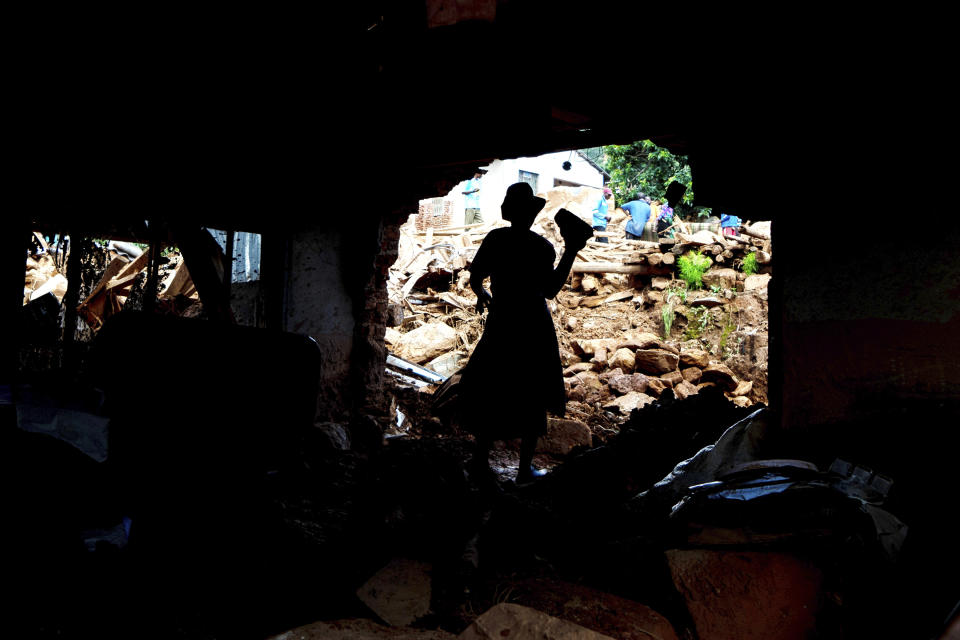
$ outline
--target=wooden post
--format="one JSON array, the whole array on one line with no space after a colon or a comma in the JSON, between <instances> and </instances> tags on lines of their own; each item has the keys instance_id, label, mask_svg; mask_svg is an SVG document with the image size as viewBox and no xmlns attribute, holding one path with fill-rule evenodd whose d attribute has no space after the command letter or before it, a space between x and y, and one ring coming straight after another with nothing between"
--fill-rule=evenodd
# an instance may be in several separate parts
<instances>
[{"instance_id":1,"label":"wooden post","mask_svg":"<svg viewBox=\"0 0 960 640\"><path fill-rule=\"evenodd\" d=\"M76 362L74 355L74 348L80 296L82 258L89 243L88 239L82 236L78 229L74 229L71 234L70 241L70 254L67 261L67 290L63 300L64 308L64 324L61 344L63 349L64 364L66 368L71 369Z\"/></svg>"},{"instance_id":2,"label":"wooden post","mask_svg":"<svg viewBox=\"0 0 960 640\"><path fill-rule=\"evenodd\" d=\"M159 261L161 250L155 223L150 224L150 232L149 261L143 301L143 311L148 314L154 313L156 309L157 295L157 283L158 277Z\"/></svg>"}]
</instances>

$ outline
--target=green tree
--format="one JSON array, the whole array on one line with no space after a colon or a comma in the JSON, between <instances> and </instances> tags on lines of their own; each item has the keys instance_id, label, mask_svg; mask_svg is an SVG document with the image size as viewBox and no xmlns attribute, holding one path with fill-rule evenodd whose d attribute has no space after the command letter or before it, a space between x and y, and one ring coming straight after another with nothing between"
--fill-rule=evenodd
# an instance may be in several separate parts
<instances>
[{"instance_id":1,"label":"green tree","mask_svg":"<svg viewBox=\"0 0 960 640\"><path fill-rule=\"evenodd\" d=\"M609 184L614 193L616 202L621 203L636 199L640 194L664 201L668 185L677 180L687 188L682 201L676 208L676 212L684 217L709 215L710 209L692 206L693 199L692 176L687 157L673 154L669 150L659 147L649 140L643 140L626 145L610 145L602 147L605 168L611 177Z\"/></svg>"}]
</instances>

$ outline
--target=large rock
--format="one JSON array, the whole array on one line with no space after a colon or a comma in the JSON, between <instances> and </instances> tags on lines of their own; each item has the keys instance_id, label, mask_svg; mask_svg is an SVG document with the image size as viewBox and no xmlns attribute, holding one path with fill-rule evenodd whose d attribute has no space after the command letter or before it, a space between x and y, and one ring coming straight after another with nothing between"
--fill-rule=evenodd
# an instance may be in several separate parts
<instances>
[{"instance_id":1,"label":"large rock","mask_svg":"<svg viewBox=\"0 0 960 640\"><path fill-rule=\"evenodd\" d=\"M650 378L642 374L621 374L616 376L612 376L607 379L609 387L614 391L620 394L626 394L632 391L636 391L642 393L646 392Z\"/></svg>"},{"instance_id":2,"label":"large rock","mask_svg":"<svg viewBox=\"0 0 960 640\"><path fill-rule=\"evenodd\" d=\"M593 371L582 371L565 378L569 383L572 388L582 386L587 388L598 389L602 386L599 375Z\"/></svg>"},{"instance_id":3,"label":"large rock","mask_svg":"<svg viewBox=\"0 0 960 640\"><path fill-rule=\"evenodd\" d=\"M431 569L429 565L411 559L397 558L392 560L358 589L357 595L378 617L391 626L407 626L430 612L431 592Z\"/></svg>"},{"instance_id":4,"label":"large rock","mask_svg":"<svg viewBox=\"0 0 960 640\"><path fill-rule=\"evenodd\" d=\"M629 415L634 409L642 407L655 401L655 398L640 392L632 391L602 405L606 409L618 412L625 415Z\"/></svg>"},{"instance_id":5,"label":"large rock","mask_svg":"<svg viewBox=\"0 0 960 640\"><path fill-rule=\"evenodd\" d=\"M702 281L705 287L719 286L723 288L732 289L736 287L737 281L737 273L734 269L726 268L710 268L702 275Z\"/></svg>"},{"instance_id":6,"label":"large rock","mask_svg":"<svg viewBox=\"0 0 960 640\"><path fill-rule=\"evenodd\" d=\"M749 398L745 396L733 396L728 394L728 398L729 398L731 402L739 407L746 408L752 406L753 402Z\"/></svg>"},{"instance_id":7,"label":"large rock","mask_svg":"<svg viewBox=\"0 0 960 640\"><path fill-rule=\"evenodd\" d=\"M608 350L603 347L598 347L595 351L594 355L590 362L594 363L601 367L605 365L608 359Z\"/></svg>"},{"instance_id":8,"label":"large rock","mask_svg":"<svg viewBox=\"0 0 960 640\"><path fill-rule=\"evenodd\" d=\"M680 371L672 371L668 373L661 376L660 377L670 388L674 388L679 384L684 381L684 377Z\"/></svg>"},{"instance_id":9,"label":"large rock","mask_svg":"<svg viewBox=\"0 0 960 640\"><path fill-rule=\"evenodd\" d=\"M673 371L677 368L679 361L679 357L675 354L663 349L644 349L638 351L634 354L635 358L635 369L639 372L652 375L659 375Z\"/></svg>"},{"instance_id":10,"label":"large rock","mask_svg":"<svg viewBox=\"0 0 960 640\"><path fill-rule=\"evenodd\" d=\"M666 383L662 380L658 378L648 378L647 383L647 388L645 392L658 398L667 387Z\"/></svg>"},{"instance_id":11,"label":"large rock","mask_svg":"<svg viewBox=\"0 0 960 640\"><path fill-rule=\"evenodd\" d=\"M635 364L635 359L634 352L627 348L622 348L616 350L612 356L608 358L607 363L610 368L619 368L625 371L633 371Z\"/></svg>"},{"instance_id":12,"label":"large rock","mask_svg":"<svg viewBox=\"0 0 960 640\"><path fill-rule=\"evenodd\" d=\"M637 334L629 334L620 339L616 345L616 349L623 348L627 348L632 350L645 349L655 346L660 346L661 342L660 338L656 335L651 333L644 332Z\"/></svg>"},{"instance_id":13,"label":"large rock","mask_svg":"<svg viewBox=\"0 0 960 640\"><path fill-rule=\"evenodd\" d=\"M737 389L739 381L735 374L726 365L720 364L712 364L703 369L701 380L702 383L713 382L726 391L731 392Z\"/></svg>"},{"instance_id":14,"label":"large rock","mask_svg":"<svg viewBox=\"0 0 960 640\"><path fill-rule=\"evenodd\" d=\"M581 281L581 287L584 294L591 295L595 294L599 288L599 282L597 278L591 275L585 275Z\"/></svg>"},{"instance_id":15,"label":"large rock","mask_svg":"<svg viewBox=\"0 0 960 640\"><path fill-rule=\"evenodd\" d=\"M671 281L669 278L662 277L658 277L654 276L651 280L651 286L653 289L662 291L667 289L670 287Z\"/></svg>"},{"instance_id":16,"label":"large rock","mask_svg":"<svg viewBox=\"0 0 960 640\"><path fill-rule=\"evenodd\" d=\"M695 384L699 382L702 376L702 371L699 367L692 366L680 370L685 381Z\"/></svg>"},{"instance_id":17,"label":"large rock","mask_svg":"<svg viewBox=\"0 0 960 640\"><path fill-rule=\"evenodd\" d=\"M417 364L423 364L455 348L457 344L457 334L455 330L443 322L432 322L423 325L401 336L395 345L395 351L398 357L408 360Z\"/></svg>"},{"instance_id":18,"label":"large rock","mask_svg":"<svg viewBox=\"0 0 960 640\"><path fill-rule=\"evenodd\" d=\"M744 292L757 291L766 291L771 277L769 274L754 274L746 277L744 281Z\"/></svg>"},{"instance_id":19,"label":"large rock","mask_svg":"<svg viewBox=\"0 0 960 640\"><path fill-rule=\"evenodd\" d=\"M575 340L571 342L571 346L578 355L594 355L598 348L609 350L616 346L618 340L610 338L601 338L597 339L585 339Z\"/></svg>"},{"instance_id":20,"label":"large rock","mask_svg":"<svg viewBox=\"0 0 960 640\"><path fill-rule=\"evenodd\" d=\"M678 384L674 386L673 390L675 397L679 400L683 400L693 395L697 394L699 390L696 386L685 380L684 380Z\"/></svg>"},{"instance_id":21,"label":"large rock","mask_svg":"<svg viewBox=\"0 0 960 640\"><path fill-rule=\"evenodd\" d=\"M820 636L817 627L817 614L821 600L822 571L805 560L785 553L751 552L731 552L696 549L692 550L669 550L667 555L674 584L685 599L699 638L715 640L800 640Z\"/></svg>"},{"instance_id":22,"label":"large rock","mask_svg":"<svg viewBox=\"0 0 960 640\"><path fill-rule=\"evenodd\" d=\"M623 370L618 368L612 368L614 369L609 369L600 374L600 379L605 383L609 383L610 379L614 377L624 375Z\"/></svg>"},{"instance_id":23,"label":"large rock","mask_svg":"<svg viewBox=\"0 0 960 640\"><path fill-rule=\"evenodd\" d=\"M688 349L681 352L679 361L681 366L687 367L692 366L703 368L709 366L710 362L710 356L708 352L702 349Z\"/></svg>"},{"instance_id":24,"label":"large rock","mask_svg":"<svg viewBox=\"0 0 960 640\"><path fill-rule=\"evenodd\" d=\"M488 610L474 621L465 631L457 637L461 640L614 640L609 636L603 635L576 624L546 614L524 606L510 603L501 603Z\"/></svg>"},{"instance_id":25,"label":"large rock","mask_svg":"<svg viewBox=\"0 0 960 640\"><path fill-rule=\"evenodd\" d=\"M455 640L457 636L447 632L438 630L424 630L412 628L387 627L371 620L359 618L311 623L271 637L267 640Z\"/></svg>"},{"instance_id":26,"label":"large rock","mask_svg":"<svg viewBox=\"0 0 960 640\"><path fill-rule=\"evenodd\" d=\"M729 393L729 395L734 396L744 396L750 393L752 389L753 385L753 381L740 381L735 390Z\"/></svg>"},{"instance_id":27,"label":"large rock","mask_svg":"<svg viewBox=\"0 0 960 640\"><path fill-rule=\"evenodd\" d=\"M565 456L573 449L577 447L592 447L592 432L586 424L577 420L568 419L548 418L547 434L539 438L536 449L537 452L558 456Z\"/></svg>"},{"instance_id":28,"label":"large rock","mask_svg":"<svg viewBox=\"0 0 960 640\"><path fill-rule=\"evenodd\" d=\"M563 370L563 376L570 376L579 373L594 370L596 364L587 362L582 362L571 365Z\"/></svg>"}]
</instances>

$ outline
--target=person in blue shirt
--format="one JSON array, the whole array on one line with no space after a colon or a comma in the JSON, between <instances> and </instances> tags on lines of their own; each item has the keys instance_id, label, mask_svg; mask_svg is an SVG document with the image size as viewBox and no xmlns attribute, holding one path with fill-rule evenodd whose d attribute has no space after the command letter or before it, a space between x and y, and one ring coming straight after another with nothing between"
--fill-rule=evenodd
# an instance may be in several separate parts
<instances>
[{"instance_id":1,"label":"person in blue shirt","mask_svg":"<svg viewBox=\"0 0 960 640\"><path fill-rule=\"evenodd\" d=\"M612 191L608 188L603 188L602 193L595 202L592 211L592 226L595 231L605 231L611 218L608 201L612 196ZM598 241L604 243L608 242L607 237L598 237Z\"/></svg>"},{"instance_id":2,"label":"person in blue shirt","mask_svg":"<svg viewBox=\"0 0 960 640\"><path fill-rule=\"evenodd\" d=\"M464 224L467 225L484 222L483 221L480 211L479 193L480 187L481 172L477 171L471 179L466 182L463 193L465 197L465 215Z\"/></svg>"},{"instance_id":3,"label":"person in blue shirt","mask_svg":"<svg viewBox=\"0 0 960 640\"><path fill-rule=\"evenodd\" d=\"M638 240L642 239L644 228L651 215L651 211L650 204L645 201L643 195L639 194L638 199L628 202L620 207L629 214L631 218L627 223L625 227L625 232L626 238L631 239Z\"/></svg>"},{"instance_id":4,"label":"person in blue shirt","mask_svg":"<svg viewBox=\"0 0 960 640\"><path fill-rule=\"evenodd\" d=\"M720 222L722 234L726 236L735 236L739 235L739 228L741 224L739 217L726 214L720 214Z\"/></svg>"}]
</instances>

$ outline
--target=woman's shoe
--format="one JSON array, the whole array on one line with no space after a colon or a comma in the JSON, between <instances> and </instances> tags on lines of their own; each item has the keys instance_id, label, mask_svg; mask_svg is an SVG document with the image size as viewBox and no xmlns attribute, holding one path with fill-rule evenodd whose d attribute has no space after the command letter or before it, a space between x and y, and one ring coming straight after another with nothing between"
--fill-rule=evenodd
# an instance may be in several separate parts
<instances>
[{"instance_id":1,"label":"woman's shoe","mask_svg":"<svg viewBox=\"0 0 960 640\"><path fill-rule=\"evenodd\" d=\"M532 466L524 470L519 471L516 480L517 485L531 482L537 478L543 477L547 474L547 470L536 469Z\"/></svg>"}]
</instances>

